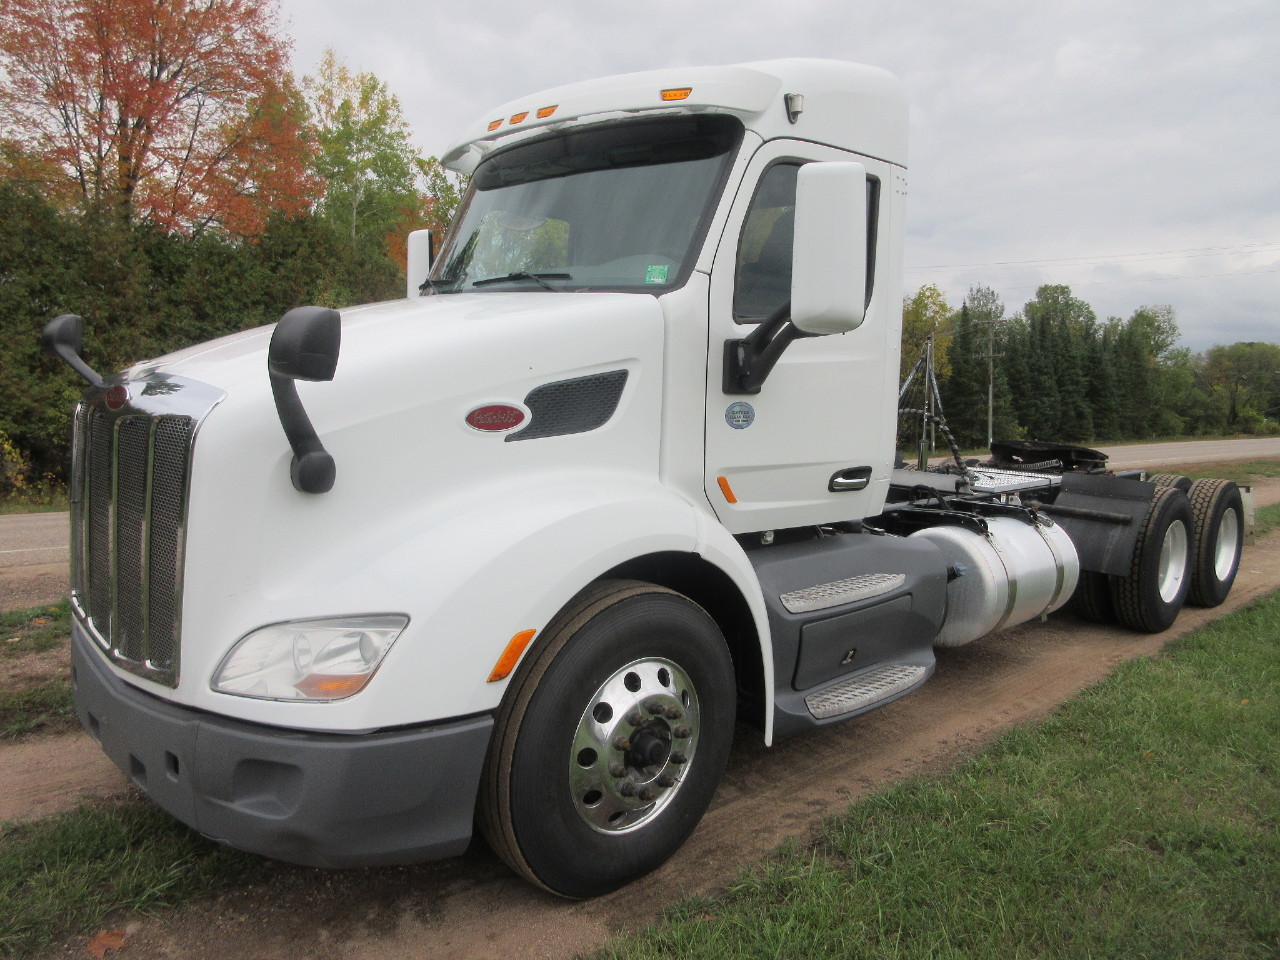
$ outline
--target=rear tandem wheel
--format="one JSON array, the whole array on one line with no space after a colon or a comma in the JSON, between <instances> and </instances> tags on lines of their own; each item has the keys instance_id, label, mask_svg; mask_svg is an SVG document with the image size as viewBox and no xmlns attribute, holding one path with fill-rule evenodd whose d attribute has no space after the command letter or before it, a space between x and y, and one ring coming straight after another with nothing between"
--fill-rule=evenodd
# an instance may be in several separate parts
<instances>
[{"instance_id":1,"label":"rear tandem wheel","mask_svg":"<svg viewBox=\"0 0 1280 960\"><path fill-rule=\"evenodd\" d=\"M1188 602L1202 607L1216 607L1224 601L1232 588L1240 562L1244 530L1243 505L1239 488L1231 480L1199 479L1192 485L1189 497L1194 519L1192 555L1193 559L1193 573Z\"/></svg>"},{"instance_id":2,"label":"rear tandem wheel","mask_svg":"<svg viewBox=\"0 0 1280 960\"><path fill-rule=\"evenodd\" d=\"M1191 507L1183 491L1173 486L1159 488L1144 521L1135 545L1129 574L1109 578L1117 620L1132 629L1152 633L1160 632L1172 625L1185 601L1191 582L1190 572L1192 532L1194 524Z\"/></svg>"}]
</instances>

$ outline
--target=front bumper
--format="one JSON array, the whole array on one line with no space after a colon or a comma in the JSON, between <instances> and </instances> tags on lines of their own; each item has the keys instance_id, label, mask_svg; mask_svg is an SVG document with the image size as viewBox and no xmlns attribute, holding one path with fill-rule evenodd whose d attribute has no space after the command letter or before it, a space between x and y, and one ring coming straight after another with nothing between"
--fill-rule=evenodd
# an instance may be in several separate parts
<instances>
[{"instance_id":1,"label":"front bumper","mask_svg":"<svg viewBox=\"0 0 1280 960\"><path fill-rule=\"evenodd\" d=\"M73 624L72 671L77 714L83 726L94 736L114 763L159 806L202 834L236 848L293 863L323 867L351 867L402 864L461 854L469 844L479 781L493 723L488 715L422 727L356 735L317 733L247 723L168 703L141 691L117 677L77 624Z\"/></svg>"}]
</instances>

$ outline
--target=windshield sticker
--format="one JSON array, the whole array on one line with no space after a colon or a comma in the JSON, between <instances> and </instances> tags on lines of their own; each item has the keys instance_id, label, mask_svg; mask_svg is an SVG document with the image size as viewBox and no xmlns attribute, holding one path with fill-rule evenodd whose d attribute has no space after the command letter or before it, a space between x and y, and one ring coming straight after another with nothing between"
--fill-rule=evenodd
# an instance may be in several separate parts
<instances>
[{"instance_id":1,"label":"windshield sticker","mask_svg":"<svg viewBox=\"0 0 1280 960\"><path fill-rule=\"evenodd\" d=\"M755 410L749 402L739 401L729 405L725 413L725 418L728 425L735 429L741 430L751 426L755 418Z\"/></svg>"},{"instance_id":2,"label":"windshield sticker","mask_svg":"<svg viewBox=\"0 0 1280 960\"><path fill-rule=\"evenodd\" d=\"M668 275L670 267L667 265L650 265L647 269L645 279L645 284L665 284L668 279Z\"/></svg>"}]
</instances>

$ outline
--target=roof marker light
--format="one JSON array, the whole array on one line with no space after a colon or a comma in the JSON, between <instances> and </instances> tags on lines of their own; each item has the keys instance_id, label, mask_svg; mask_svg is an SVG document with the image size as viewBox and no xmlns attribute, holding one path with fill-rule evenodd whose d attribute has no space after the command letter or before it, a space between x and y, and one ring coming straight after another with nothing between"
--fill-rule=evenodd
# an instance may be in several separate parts
<instances>
[{"instance_id":1,"label":"roof marker light","mask_svg":"<svg viewBox=\"0 0 1280 960\"><path fill-rule=\"evenodd\" d=\"M691 86L682 88L672 88L661 90L661 99L665 102L686 100L691 94L692 90Z\"/></svg>"},{"instance_id":2,"label":"roof marker light","mask_svg":"<svg viewBox=\"0 0 1280 960\"><path fill-rule=\"evenodd\" d=\"M558 108L558 104L550 106L539 108L536 113L536 117L539 119L544 119L551 116Z\"/></svg>"},{"instance_id":3,"label":"roof marker light","mask_svg":"<svg viewBox=\"0 0 1280 960\"><path fill-rule=\"evenodd\" d=\"M513 115L508 122L513 125L522 122L528 117L529 113L527 110Z\"/></svg>"},{"instance_id":4,"label":"roof marker light","mask_svg":"<svg viewBox=\"0 0 1280 960\"><path fill-rule=\"evenodd\" d=\"M503 124L503 120L501 119L490 122L488 126L488 131L493 131L497 129Z\"/></svg>"}]
</instances>

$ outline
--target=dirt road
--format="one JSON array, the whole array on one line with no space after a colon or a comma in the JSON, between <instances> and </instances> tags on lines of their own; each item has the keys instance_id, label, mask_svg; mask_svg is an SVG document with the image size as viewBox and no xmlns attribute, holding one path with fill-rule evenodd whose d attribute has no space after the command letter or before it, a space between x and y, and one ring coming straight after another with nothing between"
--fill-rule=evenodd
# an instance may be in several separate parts
<instances>
[{"instance_id":1,"label":"dirt road","mask_svg":"<svg viewBox=\"0 0 1280 960\"><path fill-rule=\"evenodd\" d=\"M685 848L661 870L615 894L586 903L570 903L545 896L512 876L478 841L464 858L409 869L337 873L263 864L263 886L218 897L163 918L116 918L115 925L135 924L123 957L161 957L191 960L312 957L387 960L536 957L567 958L600 945L614 932L644 926L683 895L713 890L791 837L806 838L821 819L842 809L852 798L913 773L939 770L977 749L1000 729L1042 716L1126 659L1157 653L1164 643L1280 585L1280 534L1248 548L1229 603L1213 611L1187 609L1172 630L1155 637L1087 624L1061 614L956 649L940 651L936 677L919 692L863 718L766 749L755 730L740 727L729 769L707 816ZM21 808L0 816L38 816L74 802L83 793L113 793L124 789L123 779L83 736L0 747L0 779ZM1258 505L1280 501L1280 480L1254 485ZM69 945L59 956L82 956L82 943Z\"/></svg>"}]
</instances>

